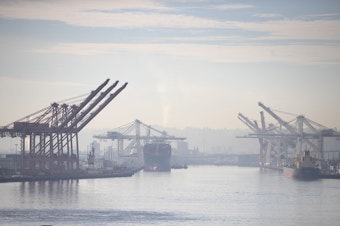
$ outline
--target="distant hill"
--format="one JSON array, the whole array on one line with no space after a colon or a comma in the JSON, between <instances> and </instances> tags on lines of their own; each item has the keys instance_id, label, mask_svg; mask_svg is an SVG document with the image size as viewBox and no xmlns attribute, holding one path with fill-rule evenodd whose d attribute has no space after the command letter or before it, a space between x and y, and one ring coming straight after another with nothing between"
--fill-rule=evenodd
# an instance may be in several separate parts
<instances>
[{"instance_id":1,"label":"distant hill","mask_svg":"<svg viewBox=\"0 0 340 226\"><path fill-rule=\"evenodd\" d=\"M197 149L201 152L206 153L223 153L244 154L242 153L250 154L259 153L259 144L257 139L241 138L235 138L238 136L243 136L248 134L252 131L245 129L223 129L197 128L187 127L183 129L173 128L167 128L159 126L151 126L162 131L166 131L170 135L181 137L187 137L186 142L188 142L189 149ZM94 140L93 135L98 134L104 134L109 131L114 129L103 129L99 130L91 129L84 129L80 134L79 138L80 140L80 145L82 150L87 149L91 142ZM109 145L109 142L106 143Z\"/></svg>"},{"instance_id":2,"label":"distant hill","mask_svg":"<svg viewBox=\"0 0 340 226\"><path fill-rule=\"evenodd\" d=\"M235 138L238 136L244 136L251 132L246 129L221 129L197 128L187 127L183 129L171 128L166 128L159 126L153 126L153 127L166 132L170 135L187 138L186 142L188 142L189 149L197 149L201 152L205 153L232 154L241 154L245 153L250 154L258 153L259 148L258 139ZM79 134L79 144L81 152L88 152L91 148L91 144L94 140L93 135L104 134L108 131L112 130L115 128L101 129L92 129L84 128ZM20 140L17 138L0 138L0 153L19 153L20 147ZM102 144L105 146L109 146L112 142L108 141ZM175 149L176 145L174 145Z\"/></svg>"}]
</instances>

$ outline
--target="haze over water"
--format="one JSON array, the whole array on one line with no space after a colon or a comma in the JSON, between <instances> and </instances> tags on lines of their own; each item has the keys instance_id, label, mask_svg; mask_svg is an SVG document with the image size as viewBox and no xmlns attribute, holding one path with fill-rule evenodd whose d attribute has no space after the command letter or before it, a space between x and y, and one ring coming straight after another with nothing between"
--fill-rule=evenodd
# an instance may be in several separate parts
<instances>
[{"instance_id":1,"label":"haze over water","mask_svg":"<svg viewBox=\"0 0 340 226\"><path fill-rule=\"evenodd\" d=\"M152 173L140 172L131 177L123 178L93 179L16 183L6 183L0 184L0 225L40 225L44 224L61 225L145 225L153 224L160 225L272 225L275 221L281 225L337 225L340 220L338 212L340 205L340 199L338 195L340 190L340 180L297 181L286 177L275 171L262 172L257 168L246 168L227 166L191 166L186 170L174 170L170 173Z\"/></svg>"}]
</instances>

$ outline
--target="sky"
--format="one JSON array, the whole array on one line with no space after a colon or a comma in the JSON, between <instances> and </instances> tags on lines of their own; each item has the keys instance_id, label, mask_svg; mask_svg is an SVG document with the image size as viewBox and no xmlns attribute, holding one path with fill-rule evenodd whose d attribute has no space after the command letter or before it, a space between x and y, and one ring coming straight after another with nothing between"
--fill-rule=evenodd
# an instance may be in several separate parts
<instances>
[{"instance_id":1,"label":"sky","mask_svg":"<svg viewBox=\"0 0 340 226\"><path fill-rule=\"evenodd\" d=\"M47 1L12 1L0 1L0 126L8 124L50 105L54 102L88 93L110 77L110 84L119 79L119 86L128 81L128 86L89 124L89 128L115 128L138 119L147 124L181 128L247 128L237 117L239 112L251 119L259 119L261 109L258 105L259 100L272 109L295 114L300 114L330 128L340 128L340 2L327 0L275 1L266 0L250 1L190 0L156 1L127 0L121 1ZM288 121L294 116L285 113L282 118ZM267 114L267 120L274 120Z\"/></svg>"}]
</instances>

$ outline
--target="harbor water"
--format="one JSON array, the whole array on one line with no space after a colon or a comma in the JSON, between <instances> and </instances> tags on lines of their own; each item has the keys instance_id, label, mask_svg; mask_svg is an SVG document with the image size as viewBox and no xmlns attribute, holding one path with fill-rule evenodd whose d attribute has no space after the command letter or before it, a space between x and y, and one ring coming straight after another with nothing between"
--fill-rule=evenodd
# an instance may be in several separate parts
<instances>
[{"instance_id":1,"label":"harbor water","mask_svg":"<svg viewBox=\"0 0 340 226\"><path fill-rule=\"evenodd\" d=\"M0 225L151 225L271 225L275 224L284 225L340 225L340 180L330 179L322 179L311 181L300 181L289 178L276 171L262 171L257 168L253 168L229 166L189 166L189 169L174 169L170 172L157 173L140 171L131 177L119 178L88 179L74 180L6 183L0 184Z\"/></svg>"}]
</instances>

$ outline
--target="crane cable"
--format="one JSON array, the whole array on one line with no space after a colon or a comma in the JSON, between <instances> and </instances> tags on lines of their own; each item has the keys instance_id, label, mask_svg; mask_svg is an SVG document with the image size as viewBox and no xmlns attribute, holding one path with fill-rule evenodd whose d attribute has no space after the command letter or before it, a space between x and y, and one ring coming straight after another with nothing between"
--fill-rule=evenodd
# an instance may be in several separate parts
<instances>
[{"instance_id":1,"label":"crane cable","mask_svg":"<svg viewBox=\"0 0 340 226\"><path fill-rule=\"evenodd\" d=\"M281 110L271 108L271 110L284 114L295 116L300 116L298 114L286 112Z\"/></svg>"}]
</instances>

